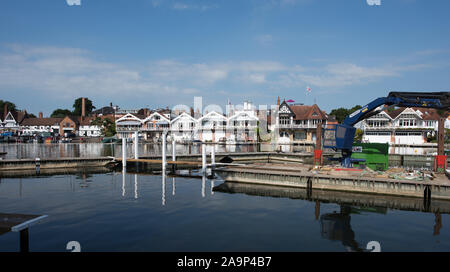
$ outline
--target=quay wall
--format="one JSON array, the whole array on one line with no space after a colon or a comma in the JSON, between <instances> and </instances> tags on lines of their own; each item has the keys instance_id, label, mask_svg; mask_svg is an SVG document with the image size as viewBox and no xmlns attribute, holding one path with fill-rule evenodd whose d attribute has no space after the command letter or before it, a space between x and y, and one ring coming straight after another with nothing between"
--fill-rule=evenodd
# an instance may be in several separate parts
<instances>
[{"instance_id":1,"label":"quay wall","mask_svg":"<svg viewBox=\"0 0 450 272\"><path fill-rule=\"evenodd\" d=\"M226 168L219 168L215 170L218 175L222 177L225 181L278 186L301 188L313 190L316 189L323 190L342 191L358 193L380 194L384 195L416 197L424 198L426 189L430 190L433 199L450 200L450 185L445 185L429 181L425 182L405 180L394 180L378 178L370 178L346 176L335 176L315 174L308 172L300 172L298 173L273 169L245 169L245 167L230 167Z\"/></svg>"}]
</instances>

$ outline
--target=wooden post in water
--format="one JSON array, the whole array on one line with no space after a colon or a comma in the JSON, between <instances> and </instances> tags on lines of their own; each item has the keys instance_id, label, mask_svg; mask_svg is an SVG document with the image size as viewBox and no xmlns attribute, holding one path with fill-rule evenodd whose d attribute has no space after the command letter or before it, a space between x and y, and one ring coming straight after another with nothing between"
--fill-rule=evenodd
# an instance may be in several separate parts
<instances>
[{"instance_id":1,"label":"wooden post in water","mask_svg":"<svg viewBox=\"0 0 450 272\"><path fill-rule=\"evenodd\" d=\"M135 150L135 159L136 159L140 158L138 156L138 131L135 131L135 135L134 136L135 140L134 144Z\"/></svg>"},{"instance_id":2,"label":"wooden post in water","mask_svg":"<svg viewBox=\"0 0 450 272\"><path fill-rule=\"evenodd\" d=\"M202 144L202 173L206 173L206 145L204 144Z\"/></svg>"},{"instance_id":3,"label":"wooden post in water","mask_svg":"<svg viewBox=\"0 0 450 272\"><path fill-rule=\"evenodd\" d=\"M172 161L174 161L175 163L176 159L176 144L175 139L172 139ZM176 170L176 164L173 164L172 167L173 172L177 171Z\"/></svg>"},{"instance_id":4,"label":"wooden post in water","mask_svg":"<svg viewBox=\"0 0 450 272\"><path fill-rule=\"evenodd\" d=\"M127 140L124 136L122 139L122 162L123 168L126 168L126 160L127 156L126 152L127 152L126 148Z\"/></svg>"},{"instance_id":5,"label":"wooden post in water","mask_svg":"<svg viewBox=\"0 0 450 272\"><path fill-rule=\"evenodd\" d=\"M215 176L214 175L215 161L215 146L213 143L211 154L211 175Z\"/></svg>"},{"instance_id":6,"label":"wooden post in water","mask_svg":"<svg viewBox=\"0 0 450 272\"><path fill-rule=\"evenodd\" d=\"M162 135L162 170L165 175L166 167L166 137L167 135L165 131Z\"/></svg>"}]
</instances>

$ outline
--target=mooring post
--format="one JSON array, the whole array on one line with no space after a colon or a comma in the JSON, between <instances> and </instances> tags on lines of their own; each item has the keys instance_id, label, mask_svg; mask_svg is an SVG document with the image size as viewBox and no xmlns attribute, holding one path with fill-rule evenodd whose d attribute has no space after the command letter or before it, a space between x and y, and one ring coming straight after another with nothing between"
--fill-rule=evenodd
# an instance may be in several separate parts
<instances>
[{"instance_id":1,"label":"mooring post","mask_svg":"<svg viewBox=\"0 0 450 272\"><path fill-rule=\"evenodd\" d=\"M215 165L215 145L213 145L211 153L211 164L213 168Z\"/></svg>"},{"instance_id":2,"label":"mooring post","mask_svg":"<svg viewBox=\"0 0 450 272\"><path fill-rule=\"evenodd\" d=\"M206 145L204 144L202 144L202 173L206 173Z\"/></svg>"},{"instance_id":3,"label":"mooring post","mask_svg":"<svg viewBox=\"0 0 450 272\"><path fill-rule=\"evenodd\" d=\"M36 170L36 174L40 174L40 158L36 158L35 160Z\"/></svg>"},{"instance_id":4,"label":"mooring post","mask_svg":"<svg viewBox=\"0 0 450 272\"><path fill-rule=\"evenodd\" d=\"M165 175L166 165L166 135L167 137L166 133L163 133L162 136L162 170Z\"/></svg>"},{"instance_id":5,"label":"mooring post","mask_svg":"<svg viewBox=\"0 0 450 272\"><path fill-rule=\"evenodd\" d=\"M215 162L215 144L213 144L211 154L211 175L214 176Z\"/></svg>"},{"instance_id":6,"label":"mooring post","mask_svg":"<svg viewBox=\"0 0 450 272\"><path fill-rule=\"evenodd\" d=\"M135 159L136 159L140 158L138 156L138 131L136 131L134 136L135 140L134 146L135 148Z\"/></svg>"},{"instance_id":7,"label":"mooring post","mask_svg":"<svg viewBox=\"0 0 450 272\"><path fill-rule=\"evenodd\" d=\"M124 138L122 138L122 162L123 168L126 168L126 164L127 152L126 148L127 150L126 143L127 145L127 140L124 136Z\"/></svg>"},{"instance_id":8,"label":"mooring post","mask_svg":"<svg viewBox=\"0 0 450 272\"><path fill-rule=\"evenodd\" d=\"M175 139L172 139L172 161L176 162L174 161L176 161L176 144ZM172 171L175 172L176 170L176 164L174 163L172 166Z\"/></svg>"}]
</instances>

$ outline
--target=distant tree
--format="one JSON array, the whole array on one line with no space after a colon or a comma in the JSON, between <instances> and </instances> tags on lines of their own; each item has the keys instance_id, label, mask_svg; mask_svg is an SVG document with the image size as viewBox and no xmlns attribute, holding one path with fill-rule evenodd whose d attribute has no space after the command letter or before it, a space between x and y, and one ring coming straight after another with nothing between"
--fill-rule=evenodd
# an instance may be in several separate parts
<instances>
[{"instance_id":1,"label":"distant tree","mask_svg":"<svg viewBox=\"0 0 450 272\"><path fill-rule=\"evenodd\" d=\"M72 115L72 112L70 110L66 109L57 109L55 110L54 110L50 117L55 118L60 118L64 117L68 115Z\"/></svg>"},{"instance_id":2,"label":"distant tree","mask_svg":"<svg viewBox=\"0 0 450 272\"><path fill-rule=\"evenodd\" d=\"M35 115L31 113L26 114L28 115L28 118L37 118L36 115Z\"/></svg>"},{"instance_id":3,"label":"distant tree","mask_svg":"<svg viewBox=\"0 0 450 272\"><path fill-rule=\"evenodd\" d=\"M80 97L74 101L73 108L74 108L73 115L77 116L81 116L82 110L82 98ZM92 112L95 107L92 102L92 101L87 98L85 98L85 114L87 115Z\"/></svg>"},{"instance_id":4,"label":"distant tree","mask_svg":"<svg viewBox=\"0 0 450 272\"><path fill-rule=\"evenodd\" d=\"M354 140L354 142L361 142L363 137L363 131L359 129L357 129L355 133Z\"/></svg>"},{"instance_id":5,"label":"distant tree","mask_svg":"<svg viewBox=\"0 0 450 272\"><path fill-rule=\"evenodd\" d=\"M103 120L99 117L98 117L91 122L92 125L96 125L101 127L101 132L102 136L109 137L111 137L115 135L116 133L115 123L109 119L107 118L103 119Z\"/></svg>"},{"instance_id":6,"label":"distant tree","mask_svg":"<svg viewBox=\"0 0 450 272\"><path fill-rule=\"evenodd\" d=\"M361 109L361 105L357 105L350 109L349 109L341 107L342 108L333 109L330 113L329 115L333 115L335 116L338 123L342 123L348 115L359 109Z\"/></svg>"},{"instance_id":7,"label":"distant tree","mask_svg":"<svg viewBox=\"0 0 450 272\"><path fill-rule=\"evenodd\" d=\"M15 104L11 102L2 100L0 100L0 109L3 114L4 106L5 102L6 103L8 108L8 111L16 111L17 109Z\"/></svg>"}]
</instances>

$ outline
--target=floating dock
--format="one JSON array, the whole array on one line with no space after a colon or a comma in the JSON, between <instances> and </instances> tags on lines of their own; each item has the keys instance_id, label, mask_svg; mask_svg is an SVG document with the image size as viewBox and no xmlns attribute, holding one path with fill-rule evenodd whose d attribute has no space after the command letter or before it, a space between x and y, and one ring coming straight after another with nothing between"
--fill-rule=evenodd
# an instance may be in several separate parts
<instances>
[{"instance_id":1,"label":"floating dock","mask_svg":"<svg viewBox=\"0 0 450 272\"><path fill-rule=\"evenodd\" d=\"M251 164L253 165L221 167L214 170L225 181L253 184L269 185L307 189L308 190L319 190L340 191L397 196L418 197L427 199L434 198L432 199L450 200L450 180L443 174L438 175L434 180L427 181L405 180L383 178L365 177L357 174L357 170L353 171L344 171L338 174L336 173L320 174L310 170L307 166L296 165L295 166L270 164Z\"/></svg>"},{"instance_id":2,"label":"floating dock","mask_svg":"<svg viewBox=\"0 0 450 272\"><path fill-rule=\"evenodd\" d=\"M68 157L68 158L41 159L16 159L0 160L0 171L23 170L34 170L38 167L41 169L70 168L95 167L104 167L113 161L114 157L96 157L92 158L86 157L82 157L72 158Z\"/></svg>"},{"instance_id":3,"label":"floating dock","mask_svg":"<svg viewBox=\"0 0 450 272\"><path fill-rule=\"evenodd\" d=\"M250 184L231 182L225 182L213 188L214 192L245 194L255 196L281 198L300 199L314 202L318 201L321 203L333 203L341 205L345 205L370 208L377 207L388 209L402 210L407 211L415 211L446 214L450 214L450 201L433 199L428 203L419 198L413 197L406 197L366 194L336 191L318 190L309 191L303 188L285 187L268 185Z\"/></svg>"}]
</instances>

